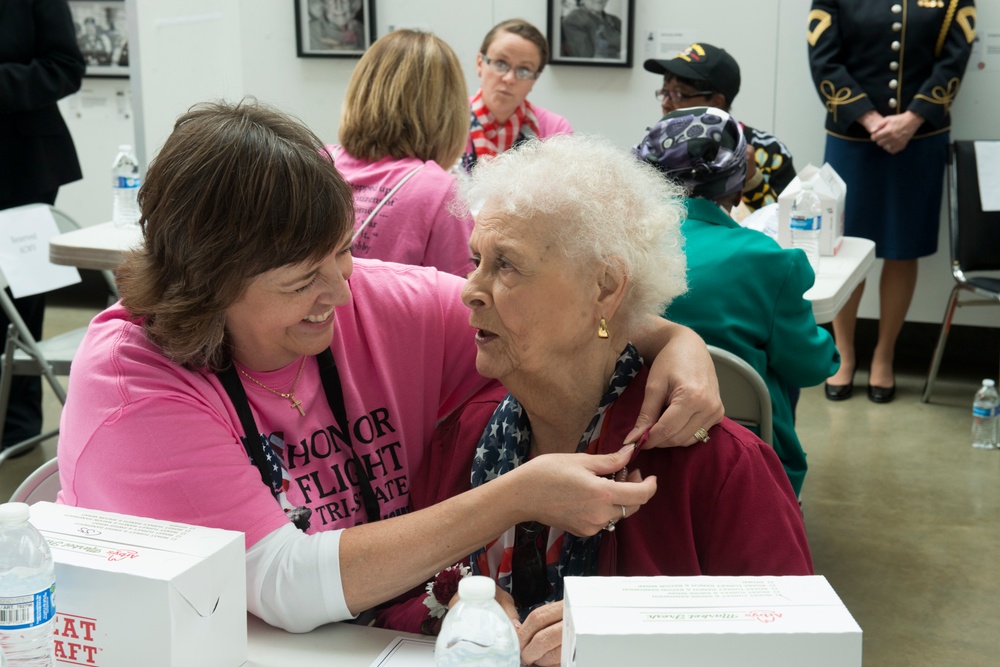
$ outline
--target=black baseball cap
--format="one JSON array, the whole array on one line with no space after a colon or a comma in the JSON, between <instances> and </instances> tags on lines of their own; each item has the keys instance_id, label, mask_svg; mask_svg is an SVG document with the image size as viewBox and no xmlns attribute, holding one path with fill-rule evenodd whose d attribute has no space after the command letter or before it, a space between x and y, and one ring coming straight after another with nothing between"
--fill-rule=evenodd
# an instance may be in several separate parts
<instances>
[{"instance_id":1,"label":"black baseball cap","mask_svg":"<svg viewBox=\"0 0 1000 667\"><path fill-rule=\"evenodd\" d=\"M704 43L694 43L669 60L648 59L644 63L644 69L655 74L671 74L688 79L708 81L712 88L725 96L727 104L731 104L739 91L741 79L739 66L734 58L723 49Z\"/></svg>"}]
</instances>

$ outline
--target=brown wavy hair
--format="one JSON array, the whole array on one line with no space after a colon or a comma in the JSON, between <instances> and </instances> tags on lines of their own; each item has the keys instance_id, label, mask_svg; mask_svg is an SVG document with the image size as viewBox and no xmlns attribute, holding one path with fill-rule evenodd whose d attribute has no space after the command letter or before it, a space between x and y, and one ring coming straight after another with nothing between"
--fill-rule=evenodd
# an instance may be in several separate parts
<instances>
[{"instance_id":1,"label":"brown wavy hair","mask_svg":"<svg viewBox=\"0 0 1000 667\"><path fill-rule=\"evenodd\" d=\"M387 157L399 159L409 157L435 161L444 169L450 168L459 158L466 144L469 128L469 112L466 86L460 63L452 48L434 34L401 28L381 37L362 56L348 84L339 129L340 143L349 154L357 158L374 161Z\"/></svg>"},{"instance_id":2,"label":"brown wavy hair","mask_svg":"<svg viewBox=\"0 0 1000 667\"><path fill-rule=\"evenodd\" d=\"M254 276L281 266L322 259L344 242L354 223L352 191L336 170L320 139L298 120L249 97L237 103L216 102L197 105L180 117L156 158L150 164L139 194L144 245L128 255L117 274L123 306L140 322L148 338L173 362L191 368L217 370L227 366L231 350L225 327L227 309L242 297Z\"/></svg>"},{"instance_id":3,"label":"brown wavy hair","mask_svg":"<svg viewBox=\"0 0 1000 667\"><path fill-rule=\"evenodd\" d=\"M536 74L541 74L549 60L550 53L548 43L545 37L538 28L524 19L516 18L503 21L494 26L485 36L480 49L480 53L486 54L492 42L500 31L511 33L519 36L534 44L538 49L540 57L540 64Z\"/></svg>"}]
</instances>

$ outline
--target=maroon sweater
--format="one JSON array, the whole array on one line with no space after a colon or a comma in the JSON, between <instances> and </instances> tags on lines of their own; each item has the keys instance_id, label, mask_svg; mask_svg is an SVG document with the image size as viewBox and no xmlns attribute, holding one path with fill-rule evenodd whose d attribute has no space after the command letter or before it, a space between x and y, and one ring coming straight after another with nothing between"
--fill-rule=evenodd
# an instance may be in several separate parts
<instances>
[{"instance_id":1,"label":"maroon sweater","mask_svg":"<svg viewBox=\"0 0 1000 667\"><path fill-rule=\"evenodd\" d=\"M656 475L658 492L636 513L617 523L615 531L601 535L598 575L640 576L661 575L813 575L813 568L800 509L782 465L773 450L750 431L725 418L709 431L710 441L686 447L659 448L642 451L629 467L640 469L644 477ZM473 456L481 434L505 392L498 384L482 391L439 425L421 469L414 478L410 492L413 509L420 509L469 489ZM616 452L634 424L642 401L646 375L645 368L614 404L598 453ZM417 633L428 616L421 585L404 601L387 606L379 615L379 625Z\"/></svg>"}]
</instances>

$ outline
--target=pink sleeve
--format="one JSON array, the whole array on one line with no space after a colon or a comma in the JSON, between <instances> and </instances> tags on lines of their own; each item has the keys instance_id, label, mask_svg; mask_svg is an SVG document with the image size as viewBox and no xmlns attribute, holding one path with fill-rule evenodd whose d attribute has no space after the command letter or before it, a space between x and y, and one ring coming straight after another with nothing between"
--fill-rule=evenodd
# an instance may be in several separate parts
<instances>
[{"instance_id":1,"label":"pink sleeve","mask_svg":"<svg viewBox=\"0 0 1000 667\"><path fill-rule=\"evenodd\" d=\"M474 221L471 216L457 217L449 209L450 198L443 202L435 218L435 222L430 231L423 265L436 267L441 270L465 278L474 268L468 243L474 226Z\"/></svg>"},{"instance_id":2,"label":"pink sleeve","mask_svg":"<svg viewBox=\"0 0 1000 667\"><path fill-rule=\"evenodd\" d=\"M247 456L231 419L229 403L215 379L174 366L134 338L114 341L87 334L91 349L81 354L80 371L71 377L68 393L72 395L61 417L60 461L61 503L245 532L247 547L288 521L254 467L247 464Z\"/></svg>"}]
</instances>

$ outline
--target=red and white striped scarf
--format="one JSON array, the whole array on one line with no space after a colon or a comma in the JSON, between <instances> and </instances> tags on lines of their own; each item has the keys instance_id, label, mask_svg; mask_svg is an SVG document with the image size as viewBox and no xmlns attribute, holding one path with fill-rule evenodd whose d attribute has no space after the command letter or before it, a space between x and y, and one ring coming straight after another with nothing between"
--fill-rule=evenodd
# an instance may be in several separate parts
<instances>
[{"instance_id":1,"label":"red and white striped scarf","mask_svg":"<svg viewBox=\"0 0 1000 667\"><path fill-rule=\"evenodd\" d=\"M539 132L537 118L530 103L526 100L521 103L505 124L500 125L484 104L481 88L471 100L471 110L474 120L470 132L477 158L492 157L510 149L521 134L537 136Z\"/></svg>"}]
</instances>

